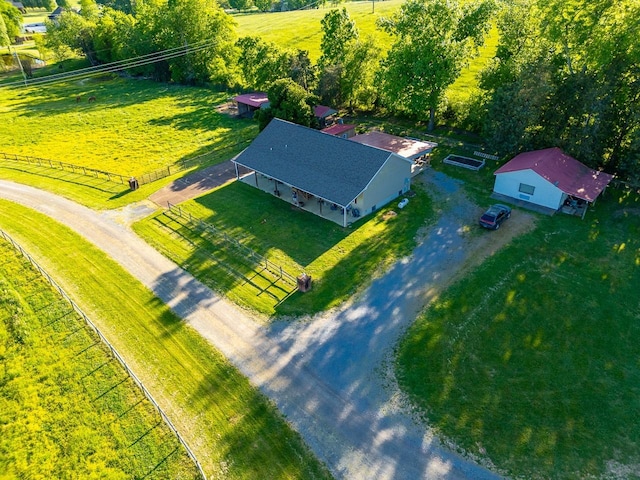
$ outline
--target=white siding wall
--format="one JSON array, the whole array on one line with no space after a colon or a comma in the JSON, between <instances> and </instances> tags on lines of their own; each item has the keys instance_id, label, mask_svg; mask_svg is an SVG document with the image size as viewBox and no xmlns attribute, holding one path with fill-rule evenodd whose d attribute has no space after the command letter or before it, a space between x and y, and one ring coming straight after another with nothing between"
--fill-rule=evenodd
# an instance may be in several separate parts
<instances>
[{"instance_id":1,"label":"white siding wall","mask_svg":"<svg viewBox=\"0 0 640 480\"><path fill-rule=\"evenodd\" d=\"M392 154L385 164L371 182L367 188L358 198L355 207L358 208L363 216L368 214L380 208L403 193L406 193L410 189L411 167L411 162L394 154Z\"/></svg>"},{"instance_id":2,"label":"white siding wall","mask_svg":"<svg viewBox=\"0 0 640 480\"><path fill-rule=\"evenodd\" d=\"M536 173L529 169L520 171L501 173L496 175L494 188L494 192L554 209L560 209L564 198L563 192L557 187ZM533 195L528 195L519 191L520 183L536 187Z\"/></svg>"}]
</instances>

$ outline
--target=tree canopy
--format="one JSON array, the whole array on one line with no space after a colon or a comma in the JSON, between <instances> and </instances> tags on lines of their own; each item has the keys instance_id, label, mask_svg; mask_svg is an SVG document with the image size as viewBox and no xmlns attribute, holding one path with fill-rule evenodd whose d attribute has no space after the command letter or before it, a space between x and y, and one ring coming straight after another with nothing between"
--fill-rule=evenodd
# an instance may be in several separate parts
<instances>
[{"instance_id":1,"label":"tree canopy","mask_svg":"<svg viewBox=\"0 0 640 480\"><path fill-rule=\"evenodd\" d=\"M310 127L315 126L316 122L313 111L313 108L316 103L316 97L305 90L291 79L286 78L275 81L268 90L269 107L265 109L256 110L256 117L259 122L259 126L260 130L264 129L271 120L276 117L302 125Z\"/></svg>"},{"instance_id":2,"label":"tree canopy","mask_svg":"<svg viewBox=\"0 0 640 480\"><path fill-rule=\"evenodd\" d=\"M380 26L397 39L383 61L380 77L381 83L381 92L386 104L395 110L421 118L428 114L429 118L429 129L433 130L435 113L447 87L456 80L462 67L474 52L474 48L482 44L485 34L488 30L493 6L491 1L470 2L465 4L464 8L457 3L446 0L408 0L394 17L380 20Z\"/></svg>"}]
</instances>

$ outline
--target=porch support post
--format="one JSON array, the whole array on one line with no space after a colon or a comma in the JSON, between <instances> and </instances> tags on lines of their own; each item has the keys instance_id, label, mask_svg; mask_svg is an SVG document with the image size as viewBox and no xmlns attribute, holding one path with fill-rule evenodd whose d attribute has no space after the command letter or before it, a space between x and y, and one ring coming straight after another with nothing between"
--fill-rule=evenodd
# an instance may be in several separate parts
<instances>
[{"instance_id":1,"label":"porch support post","mask_svg":"<svg viewBox=\"0 0 640 480\"><path fill-rule=\"evenodd\" d=\"M235 171L236 175L236 178L238 181L239 177L239 173L238 164L234 162Z\"/></svg>"},{"instance_id":2,"label":"porch support post","mask_svg":"<svg viewBox=\"0 0 640 480\"><path fill-rule=\"evenodd\" d=\"M347 223L347 211L346 207L344 208L343 209L343 227L345 227L346 229Z\"/></svg>"},{"instance_id":3,"label":"porch support post","mask_svg":"<svg viewBox=\"0 0 640 480\"><path fill-rule=\"evenodd\" d=\"M256 188L259 188L258 183L258 172L256 171L254 171L255 179L255 184Z\"/></svg>"}]
</instances>

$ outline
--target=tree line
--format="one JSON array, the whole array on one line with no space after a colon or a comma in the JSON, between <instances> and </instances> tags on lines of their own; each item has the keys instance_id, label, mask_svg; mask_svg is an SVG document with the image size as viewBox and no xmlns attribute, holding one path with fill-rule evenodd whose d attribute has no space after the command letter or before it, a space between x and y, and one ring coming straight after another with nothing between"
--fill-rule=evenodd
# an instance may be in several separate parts
<instances>
[{"instance_id":1,"label":"tree line","mask_svg":"<svg viewBox=\"0 0 640 480\"><path fill-rule=\"evenodd\" d=\"M262 114L261 125L272 115L287 116L309 126L313 122L312 105L319 102L336 107L365 111L383 110L425 122L431 130L439 121L481 134L490 150L499 155L512 155L524 150L557 146L593 168L603 169L635 183L640 182L640 41L640 1L625 0L407 0L392 17L378 19L378 27L392 37L391 49L384 53L372 37L363 38L345 8L330 10L322 20L321 56L315 64L304 50L291 51L252 36L237 39L233 19L213 0L104 0L100 9L93 0L82 0L80 14L65 12L56 24L49 24L46 45L59 61L79 52L96 64L183 48L186 54L135 68L131 73L188 84L214 84L233 89L267 90L270 94L272 109ZM491 28L497 28L499 39L496 54L479 75L478 86L467 101L453 102L447 91L483 44Z\"/></svg>"}]
</instances>

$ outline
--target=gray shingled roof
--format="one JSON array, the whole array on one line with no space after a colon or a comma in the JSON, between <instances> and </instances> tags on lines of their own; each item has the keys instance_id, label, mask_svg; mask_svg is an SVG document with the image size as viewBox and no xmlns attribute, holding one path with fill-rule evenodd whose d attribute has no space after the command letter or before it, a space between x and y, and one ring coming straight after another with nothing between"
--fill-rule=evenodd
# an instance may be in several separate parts
<instances>
[{"instance_id":1,"label":"gray shingled roof","mask_svg":"<svg viewBox=\"0 0 640 480\"><path fill-rule=\"evenodd\" d=\"M386 151L364 145L275 118L234 161L239 164L324 199L346 207L361 193L392 154Z\"/></svg>"}]
</instances>

